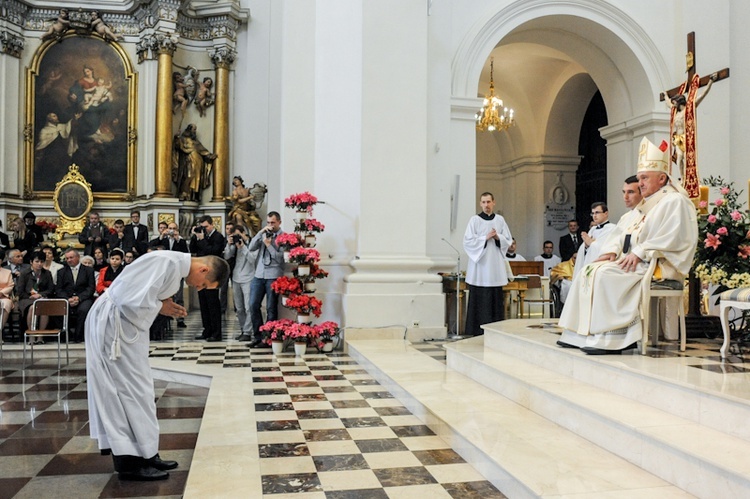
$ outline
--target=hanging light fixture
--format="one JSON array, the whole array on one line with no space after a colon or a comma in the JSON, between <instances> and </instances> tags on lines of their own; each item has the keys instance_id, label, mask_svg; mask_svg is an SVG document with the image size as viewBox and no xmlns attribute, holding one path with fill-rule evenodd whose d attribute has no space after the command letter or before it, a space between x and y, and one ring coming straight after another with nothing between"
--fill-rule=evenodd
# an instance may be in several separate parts
<instances>
[{"instance_id":1,"label":"hanging light fixture","mask_svg":"<svg viewBox=\"0 0 750 499\"><path fill-rule=\"evenodd\" d=\"M482 108L476 114L476 129L480 131L503 131L515 124L513 110L503 106L503 101L495 95L494 88L493 74L494 70L494 58L491 58L490 73L490 89L483 102Z\"/></svg>"}]
</instances>

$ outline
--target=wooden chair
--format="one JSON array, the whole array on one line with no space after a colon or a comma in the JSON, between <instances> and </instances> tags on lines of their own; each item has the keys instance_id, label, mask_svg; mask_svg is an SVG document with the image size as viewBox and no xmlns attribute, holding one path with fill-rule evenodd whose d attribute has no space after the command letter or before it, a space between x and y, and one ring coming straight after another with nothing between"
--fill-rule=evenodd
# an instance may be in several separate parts
<instances>
[{"instance_id":1,"label":"wooden chair","mask_svg":"<svg viewBox=\"0 0 750 499\"><path fill-rule=\"evenodd\" d=\"M729 312L731 308L742 310L750 310L750 288L740 288L727 290L720 294L720 317L724 339L723 344L720 350L721 358L725 359L729 347L730 341Z\"/></svg>"},{"instance_id":2,"label":"wooden chair","mask_svg":"<svg viewBox=\"0 0 750 499\"><path fill-rule=\"evenodd\" d=\"M26 366L26 355L27 339L53 337L57 337L58 371L61 367L61 336L65 334L66 354L66 364L69 364L68 326L69 304L66 299L49 299L41 298L32 303L32 323L31 328L24 333L23 362L23 370ZM39 317L46 316L50 318L57 317L62 317L63 324L62 328L52 329L38 329ZM34 353L33 341L30 345L31 353L31 363L33 366L34 360Z\"/></svg>"},{"instance_id":3,"label":"wooden chair","mask_svg":"<svg viewBox=\"0 0 750 499\"><path fill-rule=\"evenodd\" d=\"M550 305L551 309L551 317L556 317L556 313L555 300L551 298L544 298L544 295L540 275L528 275L527 288L528 290L535 289L539 289L540 294L540 298L525 298L524 305L535 304L542 304L542 318L544 318L544 310L547 308L546 305ZM544 262L535 262L541 264Z\"/></svg>"},{"instance_id":4,"label":"wooden chair","mask_svg":"<svg viewBox=\"0 0 750 499\"><path fill-rule=\"evenodd\" d=\"M649 309L648 313L644 313L643 322L643 338L641 341L641 354L646 356L646 345L650 334L651 338L651 346L656 346L659 338L659 301L663 298L678 298L678 304L677 313L680 323L680 352L684 352L687 335L685 328L685 301L683 296L684 292L682 283L675 281L666 281L674 285L670 287L654 282L647 288L645 300L649 305ZM653 334L649 330L651 327L651 315L650 310L653 297L656 298L656 322Z\"/></svg>"}]
</instances>

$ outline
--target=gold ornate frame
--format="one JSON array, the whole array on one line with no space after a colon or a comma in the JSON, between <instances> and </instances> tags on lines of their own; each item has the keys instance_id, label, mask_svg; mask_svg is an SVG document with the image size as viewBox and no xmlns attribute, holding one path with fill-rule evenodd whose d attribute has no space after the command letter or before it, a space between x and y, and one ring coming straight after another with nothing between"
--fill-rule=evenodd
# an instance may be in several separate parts
<instances>
[{"instance_id":1,"label":"gold ornate frame","mask_svg":"<svg viewBox=\"0 0 750 499\"><path fill-rule=\"evenodd\" d=\"M97 34L79 35L72 30L63 37L61 42L50 40L42 43L35 53L29 66L26 71L26 99L25 104L26 122L23 133L24 139L24 161L25 175L24 198L49 198L53 196L52 191L35 191L33 186L34 174L34 151L36 88L36 81L39 76L40 66L45 55L51 47L58 43L63 43L66 39L79 36L99 39L108 44L120 58L124 67L128 90L127 143L127 183L126 192L93 192L94 197L98 200L125 200L129 201L136 198L137 153L137 104L138 76L126 51L116 42L107 41Z\"/></svg>"},{"instance_id":2,"label":"gold ornate frame","mask_svg":"<svg viewBox=\"0 0 750 499\"><path fill-rule=\"evenodd\" d=\"M56 230L57 237L61 238L66 234L79 234L83 229L86 223L86 217L93 207L94 197L90 184L79 171L79 167L74 164L69 167L69 171L56 186L53 195L54 208L60 217L60 224Z\"/></svg>"}]
</instances>

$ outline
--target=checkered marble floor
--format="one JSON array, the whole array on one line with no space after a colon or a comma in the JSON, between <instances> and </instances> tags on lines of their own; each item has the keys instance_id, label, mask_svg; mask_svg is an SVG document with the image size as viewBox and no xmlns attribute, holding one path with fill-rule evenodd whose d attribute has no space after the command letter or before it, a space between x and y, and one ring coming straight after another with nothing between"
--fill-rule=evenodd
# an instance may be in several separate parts
<instances>
[{"instance_id":1,"label":"checkered marble floor","mask_svg":"<svg viewBox=\"0 0 750 499\"><path fill-rule=\"evenodd\" d=\"M153 342L150 356L179 364L220 364L225 368L246 368L252 372L252 399L246 405L255 415L263 497L280 498L288 496L319 498L393 498L407 497L500 498L505 497L399 402L351 358L342 353L323 354L313 351L301 358L287 352L277 357L268 349L250 350L245 343L233 341L237 329L225 324L225 342L207 343L193 340L201 319L190 315L187 328L173 329L161 342ZM176 460L181 464L166 481L146 483L120 482L113 473L111 457L99 455L95 442L89 438L84 359L75 357L58 372L55 358L41 358L25 371L7 360L0 372L0 497L36 497L54 490L56 496L101 497L178 497L183 496L209 389L174 382L155 381L158 414L161 428L160 451L162 458Z\"/></svg>"}]
</instances>

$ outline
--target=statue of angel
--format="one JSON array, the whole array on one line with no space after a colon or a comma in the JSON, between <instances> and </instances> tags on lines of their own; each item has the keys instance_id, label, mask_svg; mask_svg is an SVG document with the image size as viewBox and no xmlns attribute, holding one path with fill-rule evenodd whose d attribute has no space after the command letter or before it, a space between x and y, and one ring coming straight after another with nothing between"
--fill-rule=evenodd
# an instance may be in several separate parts
<instances>
[{"instance_id":1,"label":"statue of angel","mask_svg":"<svg viewBox=\"0 0 750 499\"><path fill-rule=\"evenodd\" d=\"M206 109L216 103L212 93L213 81L210 77L206 77L199 84L199 88L195 100L195 104L199 111L201 117L205 116Z\"/></svg>"},{"instance_id":2,"label":"statue of angel","mask_svg":"<svg viewBox=\"0 0 750 499\"><path fill-rule=\"evenodd\" d=\"M196 82L199 76L199 70L191 66L188 66L186 74L183 76L185 87L185 93L189 103L193 101L196 95Z\"/></svg>"},{"instance_id":3,"label":"statue of angel","mask_svg":"<svg viewBox=\"0 0 750 499\"><path fill-rule=\"evenodd\" d=\"M184 77L178 72L173 72L173 114L175 114L179 108L184 112L188 104L188 100L185 88Z\"/></svg>"},{"instance_id":4,"label":"statue of angel","mask_svg":"<svg viewBox=\"0 0 750 499\"><path fill-rule=\"evenodd\" d=\"M91 29L97 33L105 39L105 41L113 41L124 40L124 36L115 33L103 20L100 15L99 11L93 11L89 14L91 19L90 24Z\"/></svg>"},{"instance_id":5,"label":"statue of angel","mask_svg":"<svg viewBox=\"0 0 750 499\"><path fill-rule=\"evenodd\" d=\"M69 13L67 9L64 8L59 10L58 18L49 19L54 22L49 27L47 31L40 37L44 41L55 38L60 41L70 27Z\"/></svg>"}]
</instances>

